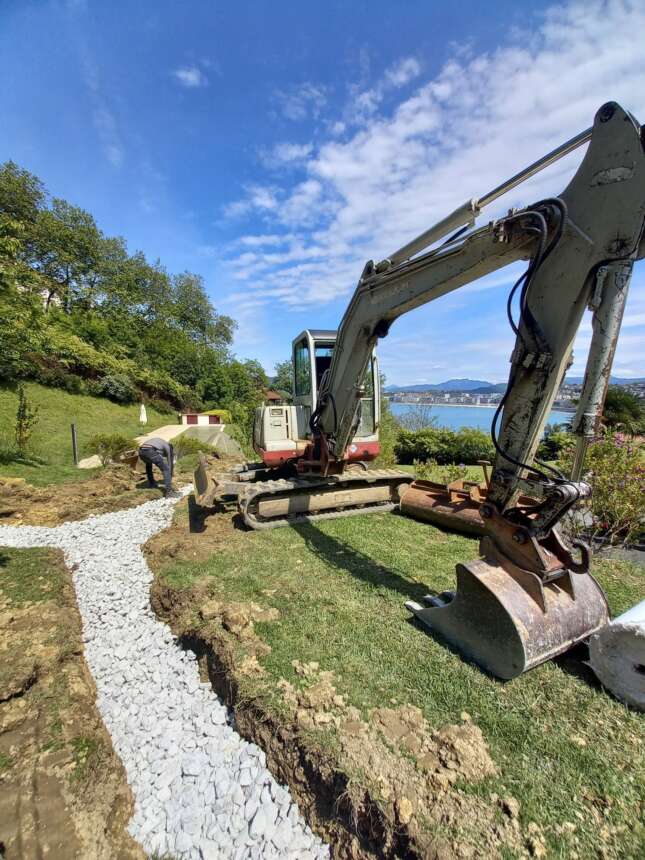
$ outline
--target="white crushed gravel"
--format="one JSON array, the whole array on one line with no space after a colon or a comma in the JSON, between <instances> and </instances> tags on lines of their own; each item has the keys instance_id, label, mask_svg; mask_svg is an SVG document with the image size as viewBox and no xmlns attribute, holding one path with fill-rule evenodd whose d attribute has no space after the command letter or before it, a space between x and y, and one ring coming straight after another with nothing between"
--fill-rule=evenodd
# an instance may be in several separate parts
<instances>
[{"instance_id":1,"label":"white crushed gravel","mask_svg":"<svg viewBox=\"0 0 645 860\"><path fill-rule=\"evenodd\" d=\"M85 656L96 683L98 707L125 769L136 803L129 830L148 854L212 860L219 858L266 860L270 858L329 858L329 850L304 822L287 789L279 785L268 771L263 750L241 738L227 722L227 710L206 682L201 684L194 655L181 649L167 626L158 620L150 607L149 596L152 575L139 547L171 521L174 500L160 499L129 510L97 516L53 528L29 526L0 528L0 545L15 547L48 546L62 549L73 576L82 621Z\"/></svg>"}]
</instances>

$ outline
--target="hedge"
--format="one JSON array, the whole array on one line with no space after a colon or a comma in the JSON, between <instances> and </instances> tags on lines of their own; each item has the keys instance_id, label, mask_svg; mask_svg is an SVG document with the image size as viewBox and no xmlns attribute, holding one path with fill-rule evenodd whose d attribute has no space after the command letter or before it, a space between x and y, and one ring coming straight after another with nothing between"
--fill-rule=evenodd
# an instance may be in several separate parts
<instances>
[{"instance_id":1,"label":"hedge","mask_svg":"<svg viewBox=\"0 0 645 860\"><path fill-rule=\"evenodd\" d=\"M407 465L432 460L442 465L453 463L476 464L478 460L492 460L494 456L494 448L489 434L479 429L465 427L458 431L431 427L416 431L400 430L395 446L395 453L399 463Z\"/></svg>"}]
</instances>

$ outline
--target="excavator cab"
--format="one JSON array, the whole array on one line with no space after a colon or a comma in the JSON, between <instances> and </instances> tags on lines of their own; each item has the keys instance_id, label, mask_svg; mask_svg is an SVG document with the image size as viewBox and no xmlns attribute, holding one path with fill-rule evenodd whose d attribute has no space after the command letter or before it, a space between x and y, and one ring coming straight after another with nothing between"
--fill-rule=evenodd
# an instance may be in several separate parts
<instances>
[{"instance_id":1,"label":"excavator cab","mask_svg":"<svg viewBox=\"0 0 645 860\"><path fill-rule=\"evenodd\" d=\"M303 409L308 423L310 416L316 405L324 376L331 366L337 335L336 330L317 330L307 329L295 338L292 344L292 356L294 405ZM380 413L380 393L377 357L373 354L368 364L363 381L357 418L358 423L353 444L357 439L369 445L367 449L363 448L364 459L371 460L378 454L378 438L377 432ZM349 455L357 453L351 450L356 445L350 444L348 451ZM311 434L306 432L307 438Z\"/></svg>"}]
</instances>

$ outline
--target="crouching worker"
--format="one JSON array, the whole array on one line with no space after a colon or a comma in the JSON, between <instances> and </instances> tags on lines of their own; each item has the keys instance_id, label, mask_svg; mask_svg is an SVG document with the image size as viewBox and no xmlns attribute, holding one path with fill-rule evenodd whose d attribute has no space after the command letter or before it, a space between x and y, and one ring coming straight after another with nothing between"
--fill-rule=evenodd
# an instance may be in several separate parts
<instances>
[{"instance_id":1,"label":"crouching worker","mask_svg":"<svg viewBox=\"0 0 645 860\"><path fill-rule=\"evenodd\" d=\"M164 495L173 494L172 481L174 466L174 453L173 446L162 438L154 437L143 442L138 451L140 459L145 463L148 483L149 487L154 488L158 486L153 473L153 464L162 472L164 481Z\"/></svg>"}]
</instances>

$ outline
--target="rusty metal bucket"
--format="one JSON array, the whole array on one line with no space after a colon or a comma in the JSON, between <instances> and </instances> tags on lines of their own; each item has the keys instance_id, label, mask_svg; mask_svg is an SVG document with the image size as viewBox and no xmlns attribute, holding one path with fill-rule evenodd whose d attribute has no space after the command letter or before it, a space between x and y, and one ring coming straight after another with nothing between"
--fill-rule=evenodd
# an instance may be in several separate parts
<instances>
[{"instance_id":1,"label":"rusty metal bucket","mask_svg":"<svg viewBox=\"0 0 645 860\"><path fill-rule=\"evenodd\" d=\"M406 516L465 533L480 536L484 534L484 523L479 513L479 507L486 497L486 485L460 480L447 484L443 484L417 479L405 489L401 498L400 509Z\"/></svg>"},{"instance_id":2,"label":"rusty metal bucket","mask_svg":"<svg viewBox=\"0 0 645 860\"><path fill-rule=\"evenodd\" d=\"M499 678L509 680L565 651L603 627L608 622L608 605L602 590L591 574L566 571L558 578L545 583L537 574L521 569L508 560L485 558L457 566L457 591L424 598L428 606L424 607L414 601L405 604L420 622L449 642L468 658Z\"/></svg>"},{"instance_id":3,"label":"rusty metal bucket","mask_svg":"<svg viewBox=\"0 0 645 860\"><path fill-rule=\"evenodd\" d=\"M489 475L487 470L488 462L480 461L484 469L484 483L459 479L447 484L418 479L411 483L409 487L403 489L400 504L400 511L407 516L466 534L482 537L485 533L485 525L480 513L480 507L487 499ZM517 503L526 506L535 505L535 500L525 496L520 496Z\"/></svg>"}]
</instances>

